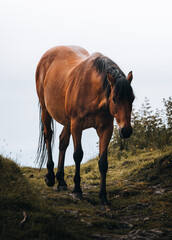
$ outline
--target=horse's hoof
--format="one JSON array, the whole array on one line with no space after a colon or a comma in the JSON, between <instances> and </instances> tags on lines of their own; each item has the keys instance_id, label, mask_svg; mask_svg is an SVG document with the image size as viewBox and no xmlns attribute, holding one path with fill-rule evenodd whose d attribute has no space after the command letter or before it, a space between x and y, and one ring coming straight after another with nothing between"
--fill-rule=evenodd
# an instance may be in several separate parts
<instances>
[{"instance_id":1,"label":"horse's hoof","mask_svg":"<svg viewBox=\"0 0 172 240\"><path fill-rule=\"evenodd\" d=\"M80 192L73 192L72 195L73 198L77 200L79 199L79 200L83 199L83 194Z\"/></svg>"},{"instance_id":2,"label":"horse's hoof","mask_svg":"<svg viewBox=\"0 0 172 240\"><path fill-rule=\"evenodd\" d=\"M58 185L57 188L58 191L68 191L67 185Z\"/></svg>"},{"instance_id":3,"label":"horse's hoof","mask_svg":"<svg viewBox=\"0 0 172 240\"><path fill-rule=\"evenodd\" d=\"M46 176L45 174L45 182L48 187L53 187L55 183L55 177L53 178L48 178L47 174Z\"/></svg>"}]
</instances>

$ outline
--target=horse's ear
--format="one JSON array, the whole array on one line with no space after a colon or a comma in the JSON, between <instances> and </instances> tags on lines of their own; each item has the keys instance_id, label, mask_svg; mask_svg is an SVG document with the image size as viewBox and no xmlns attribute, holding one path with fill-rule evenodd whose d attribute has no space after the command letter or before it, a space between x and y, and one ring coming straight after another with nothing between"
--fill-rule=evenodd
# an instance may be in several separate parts
<instances>
[{"instance_id":1,"label":"horse's ear","mask_svg":"<svg viewBox=\"0 0 172 240\"><path fill-rule=\"evenodd\" d=\"M133 75L131 70L128 74L127 79L129 82L130 84L133 78Z\"/></svg>"},{"instance_id":2,"label":"horse's ear","mask_svg":"<svg viewBox=\"0 0 172 240\"><path fill-rule=\"evenodd\" d=\"M116 81L109 72L107 75L107 77L108 81L112 87L113 87Z\"/></svg>"}]
</instances>

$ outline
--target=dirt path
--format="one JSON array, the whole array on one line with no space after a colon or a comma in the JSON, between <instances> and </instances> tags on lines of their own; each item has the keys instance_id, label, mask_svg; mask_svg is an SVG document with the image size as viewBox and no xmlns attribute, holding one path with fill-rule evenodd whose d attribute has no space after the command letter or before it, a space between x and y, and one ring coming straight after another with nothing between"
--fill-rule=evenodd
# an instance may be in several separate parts
<instances>
[{"instance_id":1,"label":"dirt path","mask_svg":"<svg viewBox=\"0 0 172 240\"><path fill-rule=\"evenodd\" d=\"M143 239L147 240L154 239L172 239L172 229L167 225L170 219L166 211L159 210L154 208L155 202L152 202L151 198L161 199L162 199L164 194L169 194L168 190L161 188L161 185L148 187L142 183L142 188L138 193L138 188L134 191L130 189L128 184L126 189L119 191L110 191L109 196L111 204L111 211L102 211L97 196L98 186L84 185L84 196L83 200L79 200L73 199L71 192L73 191L71 187L68 192L57 192L56 189L47 189L41 192L43 196L52 205L61 216L62 221L73 224L73 230L82 232L80 234L86 233L85 235L88 239L103 240L115 240L119 239L123 240L130 239ZM146 191L149 191L149 195L146 202L140 195ZM160 225L164 227L157 227ZM165 204L169 204L168 202L164 203ZM136 199L134 201L134 195ZM79 230L77 227L79 224Z\"/></svg>"}]
</instances>

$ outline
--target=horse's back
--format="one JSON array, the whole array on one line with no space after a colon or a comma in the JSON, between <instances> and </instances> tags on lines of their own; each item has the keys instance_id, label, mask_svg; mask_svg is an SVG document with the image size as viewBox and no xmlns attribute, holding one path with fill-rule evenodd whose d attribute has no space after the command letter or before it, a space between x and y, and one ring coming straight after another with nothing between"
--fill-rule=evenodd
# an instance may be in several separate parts
<instances>
[{"instance_id":1,"label":"horse's back","mask_svg":"<svg viewBox=\"0 0 172 240\"><path fill-rule=\"evenodd\" d=\"M66 89L68 85L68 77L73 68L81 62L86 58L89 57L89 53L84 49L80 47L74 46L59 46L51 49L46 52L42 57L38 65L36 73L36 83L39 100L42 106L46 108L52 117L57 121L64 125L70 124L66 115L65 110L65 95Z\"/></svg>"},{"instance_id":2,"label":"horse's back","mask_svg":"<svg viewBox=\"0 0 172 240\"><path fill-rule=\"evenodd\" d=\"M84 49L80 47L76 46L58 46L53 48L52 48L47 51L42 57L40 61L40 63L42 62L49 61L47 62L52 63L54 61L59 61L59 62L63 61L70 62L78 60L78 61L83 59L89 56L89 53Z\"/></svg>"},{"instance_id":3,"label":"horse's back","mask_svg":"<svg viewBox=\"0 0 172 240\"><path fill-rule=\"evenodd\" d=\"M47 77L47 74L49 74L51 79L51 75L54 75L55 71L58 75L64 72L68 73L76 64L80 62L84 59L89 56L89 53L84 49L80 47L76 46L59 46L52 48L45 53L42 57L37 67L36 74L36 81L38 85L40 84L44 85L45 83L45 77L47 82L51 80Z\"/></svg>"}]
</instances>

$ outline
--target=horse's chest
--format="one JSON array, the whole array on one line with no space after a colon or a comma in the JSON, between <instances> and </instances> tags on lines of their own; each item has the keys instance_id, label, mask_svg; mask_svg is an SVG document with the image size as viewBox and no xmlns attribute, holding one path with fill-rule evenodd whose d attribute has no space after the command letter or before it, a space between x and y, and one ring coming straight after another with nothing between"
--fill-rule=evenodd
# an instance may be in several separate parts
<instances>
[{"instance_id":1,"label":"horse's chest","mask_svg":"<svg viewBox=\"0 0 172 240\"><path fill-rule=\"evenodd\" d=\"M83 125L83 129L92 128L90 127L95 127L95 118L92 116L87 116L84 118Z\"/></svg>"}]
</instances>

